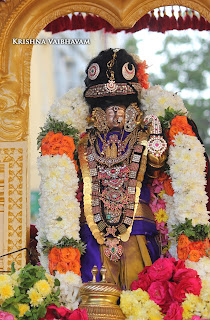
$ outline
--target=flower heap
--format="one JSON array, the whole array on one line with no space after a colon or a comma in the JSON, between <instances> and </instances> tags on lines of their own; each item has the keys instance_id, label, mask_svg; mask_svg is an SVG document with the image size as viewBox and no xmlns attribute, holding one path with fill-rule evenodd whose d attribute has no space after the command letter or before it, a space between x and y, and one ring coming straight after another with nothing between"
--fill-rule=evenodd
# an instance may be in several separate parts
<instances>
[{"instance_id":1,"label":"flower heap","mask_svg":"<svg viewBox=\"0 0 210 320\"><path fill-rule=\"evenodd\" d=\"M185 263L181 260L177 261L173 258L160 258L149 267L145 267L143 271L138 276L138 280L133 282L131 286L131 291L123 292L121 296L121 307L127 318L131 320L139 319L152 320L175 320L209 319L210 315L210 295L207 284L204 281L201 285L201 280L196 271L185 267Z\"/></svg>"},{"instance_id":2,"label":"flower heap","mask_svg":"<svg viewBox=\"0 0 210 320\"><path fill-rule=\"evenodd\" d=\"M58 304L58 297L60 292L59 287L59 282L60 281L56 280L41 267L29 264L20 270L21 271L14 272L10 275L0 275L0 310L6 312L2 314L3 319L12 320L11 316L10 314L14 315L16 319L38 319L44 317L47 311L47 307L52 304Z\"/></svg>"},{"instance_id":3,"label":"flower heap","mask_svg":"<svg viewBox=\"0 0 210 320\"><path fill-rule=\"evenodd\" d=\"M87 127L86 119L88 114L88 107L85 102L82 95L82 89L73 89L51 107L48 118L38 137L38 148L41 147L41 155L38 159L38 167L41 177L40 194L40 207L39 218L37 222L38 236L38 249L42 266L52 274L56 274L61 283L60 302L65 303L66 308L73 309L78 308L78 291L82 283L80 275L80 257L86 248L79 238L79 229L80 206L77 197L77 193L79 185L76 147L78 142L79 136Z\"/></svg>"}]
</instances>

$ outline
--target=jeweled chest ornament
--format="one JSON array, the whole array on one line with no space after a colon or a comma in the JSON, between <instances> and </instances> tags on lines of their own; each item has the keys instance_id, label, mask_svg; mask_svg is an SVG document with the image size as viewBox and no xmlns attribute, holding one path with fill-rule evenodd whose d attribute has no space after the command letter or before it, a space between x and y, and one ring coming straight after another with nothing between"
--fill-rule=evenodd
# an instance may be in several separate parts
<instances>
[{"instance_id":1,"label":"jeweled chest ornament","mask_svg":"<svg viewBox=\"0 0 210 320\"><path fill-rule=\"evenodd\" d=\"M138 140L134 131L124 137L124 131L119 134L112 133L107 137L106 135L93 139L89 136L89 145L87 148L87 157L90 174L92 178L92 207L93 219L99 229L100 233L104 235L105 241L104 243L107 247L104 252L106 256L113 261L118 261L123 253L120 243L121 236L125 234L128 228L132 225L134 213L134 207L137 178L137 172L138 172L144 147L138 144ZM116 149L116 158L111 158L111 151L113 144ZM109 166L108 160L117 160ZM110 152L106 151L110 148ZM122 159L121 163L118 159Z\"/></svg>"},{"instance_id":2,"label":"jeweled chest ornament","mask_svg":"<svg viewBox=\"0 0 210 320\"><path fill-rule=\"evenodd\" d=\"M105 245L109 248L105 248L104 252L107 257L112 261L117 262L121 257L123 253L123 250L122 245L118 244L121 242L119 240L115 238L116 239L107 239L105 243Z\"/></svg>"}]
</instances>

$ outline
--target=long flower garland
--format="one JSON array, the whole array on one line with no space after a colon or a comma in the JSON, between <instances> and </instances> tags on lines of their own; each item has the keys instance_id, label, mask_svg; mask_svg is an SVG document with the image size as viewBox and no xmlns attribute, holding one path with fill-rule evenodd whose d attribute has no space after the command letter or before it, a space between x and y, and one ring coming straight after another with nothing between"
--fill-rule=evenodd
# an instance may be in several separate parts
<instances>
[{"instance_id":1,"label":"long flower garland","mask_svg":"<svg viewBox=\"0 0 210 320\"><path fill-rule=\"evenodd\" d=\"M40 261L42 265L59 279L61 284L60 302L68 308L73 310L77 308L79 303L78 292L82 283L80 275L80 256L85 251L85 246L80 240L79 232L80 230L79 222L80 212L80 206L77 200L78 196L79 180L77 174L78 168L76 159L77 157L75 147L77 145L80 133L86 129L87 125L86 119L88 114L88 108L82 96L82 89L72 89L51 107L47 120L38 137L38 147L41 147L41 155L38 159L38 168L41 176L40 193L40 207L39 218L37 222L38 236L38 251L40 255Z\"/></svg>"}]
</instances>

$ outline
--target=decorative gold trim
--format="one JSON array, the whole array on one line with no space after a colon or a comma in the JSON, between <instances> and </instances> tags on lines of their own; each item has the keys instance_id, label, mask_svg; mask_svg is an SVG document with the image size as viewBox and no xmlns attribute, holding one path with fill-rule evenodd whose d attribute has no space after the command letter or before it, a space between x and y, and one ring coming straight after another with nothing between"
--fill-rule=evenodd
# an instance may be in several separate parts
<instances>
[{"instance_id":1,"label":"decorative gold trim","mask_svg":"<svg viewBox=\"0 0 210 320\"><path fill-rule=\"evenodd\" d=\"M4 199L3 204L1 201L1 207L0 214L3 222L0 226L0 231L3 236L3 245L0 251L0 255L12 252L27 247L26 239L27 225L26 200L26 186L27 178L26 174L27 160L27 155L26 142L2 143L1 141L0 146L1 179L1 190L4 194ZM1 267L4 271L9 270L13 261L15 262L15 267L18 269L24 266L26 262L26 250L13 254L3 258Z\"/></svg>"},{"instance_id":2,"label":"decorative gold trim","mask_svg":"<svg viewBox=\"0 0 210 320\"><path fill-rule=\"evenodd\" d=\"M78 148L78 152L81 170L82 172L83 181L84 187L83 185L84 205L84 212L86 219L88 225L94 237L100 245L104 243L104 238L101 234L96 223L94 221L92 211L92 179L90 175L88 163L87 158L87 145L88 135L86 135L81 141Z\"/></svg>"}]
</instances>

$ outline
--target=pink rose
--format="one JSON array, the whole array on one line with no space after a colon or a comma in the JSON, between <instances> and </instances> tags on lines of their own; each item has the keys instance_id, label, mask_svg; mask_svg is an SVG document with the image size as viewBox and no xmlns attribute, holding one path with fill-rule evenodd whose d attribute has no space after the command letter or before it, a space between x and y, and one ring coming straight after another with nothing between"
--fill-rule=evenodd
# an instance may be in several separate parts
<instances>
[{"instance_id":1,"label":"pink rose","mask_svg":"<svg viewBox=\"0 0 210 320\"><path fill-rule=\"evenodd\" d=\"M147 275L149 274L142 274L139 278L139 280L137 281L133 281L131 285L131 289L132 291L134 290L138 290L136 289L140 288L146 292L149 287L151 283L151 280L149 276Z\"/></svg>"},{"instance_id":2,"label":"pink rose","mask_svg":"<svg viewBox=\"0 0 210 320\"><path fill-rule=\"evenodd\" d=\"M14 316L10 313L4 311L0 311L0 320L14 320Z\"/></svg>"},{"instance_id":3,"label":"pink rose","mask_svg":"<svg viewBox=\"0 0 210 320\"><path fill-rule=\"evenodd\" d=\"M197 271L194 270L189 268L183 268L185 269L180 269L176 270L173 277L173 281L178 282L179 282L187 277L188 278L196 278L197 276Z\"/></svg>"},{"instance_id":4,"label":"pink rose","mask_svg":"<svg viewBox=\"0 0 210 320\"><path fill-rule=\"evenodd\" d=\"M181 280L177 285L174 291L174 299L180 303L182 303L184 300L186 296L184 295L187 293L192 293L195 295L199 296L201 289L201 281L199 277L198 276L195 278L188 278L188 277Z\"/></svg>"},{"instance_id":5,"label":"pink rose","mask_svg":"<svg viewBox=\"0 0 210 320\"><path fill-rule=\"evenodd\" d=\"M172 259L171 261L171 258L159 258L159 259L155 261L148 271L148 274L152 281L160 280L161 281L166 280L166 281L171 279L174 268L174 264Z\"/></svg>"},{"instance_id":6,"label":"pink rose","mask_svg":"<svg viewBox=\"0 0 210 320\"><path fill-rule=\"evenodd\" d=\"M161 307L171 302L171 298L169 293L168 286L167 282L161 281L154 281L156 282L152 282L147 292L148 292L149 295L151 300L152 300Z\"/></svg>"},{"instance_id":7,"label":"pink rose","mask_svg":"<svg viewBox=\"0 0 210 320\"><path fill-rule=\"evenodd\" d=\"M183 318L182 319L183 308L179 306L179 303L178 302L174 302L170 305L165 317L164 316L164 320L182 320Z\"/></svg>"}]
</instances>

